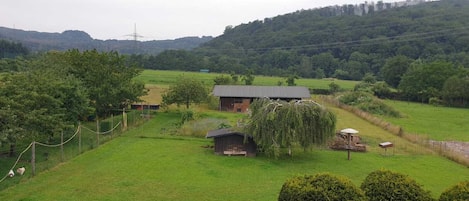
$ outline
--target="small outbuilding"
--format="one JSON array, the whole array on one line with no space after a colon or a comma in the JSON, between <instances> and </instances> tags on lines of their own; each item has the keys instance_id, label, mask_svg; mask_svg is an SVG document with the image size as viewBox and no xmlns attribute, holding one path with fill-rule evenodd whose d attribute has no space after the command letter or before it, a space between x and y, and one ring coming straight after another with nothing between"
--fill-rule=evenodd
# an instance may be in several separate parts
<instances>
[{"instance_id":1,"label":"small outbuilding","mask_svg":"<svg viewBox=\"0 0 469 201\"><path fill-rule=\"evenodd\" d=\"M256 156L257 150L257 146L252 137L253 136L246 135L240 132L229 129L220 129L214 130L208 132L205 138L214 138L214 150L215 154L222 155L237 155L252 156Z\"/></svg>"}]
</instances>

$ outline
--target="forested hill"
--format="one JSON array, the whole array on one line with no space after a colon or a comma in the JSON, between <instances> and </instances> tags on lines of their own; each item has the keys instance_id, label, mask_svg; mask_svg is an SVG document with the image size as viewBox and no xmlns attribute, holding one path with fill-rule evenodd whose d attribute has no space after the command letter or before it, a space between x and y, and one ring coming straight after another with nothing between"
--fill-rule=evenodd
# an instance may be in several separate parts
<instances>
[{"instance_id":1,"label":"forested hill","mask_svg":"<svg viewBox=\"0 0 469 201\"><path fill-rule=\"evenodd\" d=\"M225 30L224 34L204 44L197 49L197 53L211 57L211 69L218 71L241 71L245 69L253 69L256 74L266 74L281 75L287 73L295 73L302 77L333 77L360 80L367 72L379 76L381 68L387 59L398 55L402 55L414 60L418 59L423 61L446 60L462 66L469 67L469 5L469 0L442 0L440 1L429 1L411 6L404 6L380 10L370 10L366 13L358 14L356 5L333 6L317 9L303 10L288 14L251 22L234 27L228 26Z\"/></svg>"},{"instance_id":2,"label":"forested hill","mask_svg":"<svg viewBox=\"0 0 469 201\"><path fill-rule=\"evenodd\" d=\"M189 50L199 46L199 45L212 39L212 37L186 37L173 40L134 41L132 40L101 40L93 39L87 32L72 30L68 30L61 33L49 33L33 31L27 31L2 27L0 27L0 40L5 40L22 44L32 52L39 52L53 50L61 51L71 49L87 50L96 49L100 51L116 51L123 54L146 54L155 55L165 50L172 49L178 49Z\"/></svg>"}]
</instances>

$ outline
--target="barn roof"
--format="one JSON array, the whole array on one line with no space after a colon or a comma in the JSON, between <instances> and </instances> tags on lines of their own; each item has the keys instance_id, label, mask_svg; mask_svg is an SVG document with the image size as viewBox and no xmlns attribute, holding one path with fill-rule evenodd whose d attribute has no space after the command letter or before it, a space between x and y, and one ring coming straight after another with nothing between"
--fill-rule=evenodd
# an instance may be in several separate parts
<instances>
[{"instance_id":1,"label":"barn roof","mask_svg":"<svg viewBox=\"0 0 469 201\"><path fill-rule=\"evenodd\" d=\"M219 97L245 97L260 98L264 97L273 98L310 98L311 96L309 91L307 87L297 86L258 86L236 85L215 85L213 91L213 95Z\"/></svg>"},{"instance_id":2,"label":"barn roof","mask_svg":"<svg viewBox=\"0 0 469 201\"><path fill-rule=\"evenodd\" d=\"M206 138L213 138L225 136L232 135L238 135L242 136L246 135L242 133L237 131L234 131L230 129L220 129L216 130L212 130L207 132ZM250 136L248 135L248 137L252 137Z\"/></svg>"}]
</instances>

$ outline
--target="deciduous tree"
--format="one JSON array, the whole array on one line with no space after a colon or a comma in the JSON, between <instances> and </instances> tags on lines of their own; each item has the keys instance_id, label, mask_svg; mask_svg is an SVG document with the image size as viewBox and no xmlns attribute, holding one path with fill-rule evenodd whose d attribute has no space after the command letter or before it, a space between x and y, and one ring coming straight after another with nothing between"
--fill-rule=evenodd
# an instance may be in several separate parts
<instances>
[{"instance_id":1,"label":"deciduous tree","mask_svg":"<svg viewBox=\"0 0 469 201\"><path fill-rule=\"evenodd\" d=\"M264 98L255 100L250 107L252 113L248 123L245 129L246 133L253 135L254 139L259 146L269 153L278 157L282 148L288 148L288 152L291 156L291 148L295 145L300 145L304 150L314 144L324 144L328 139L334 135L336 122L336 116L321 105L315 102L307 100L303 101L291 101L291 102L272 100Z\"/></svg>"},{"instance_id":2,"label":"deciduous tree","mask_svg":"<svg viewBox=\"0 0 469 201\"><path fill-rule=\"evenodd\" d=\"M170 86L168 90L162 95L162 101L164 105L170 105L174 103L178 105L182 104L186 105L186 108L189 108L191 103L200 103L207 100L208 92L204 84L196 79L185 77L180 77L178 82L175 84Z\"/></svg>"}]
</instances>

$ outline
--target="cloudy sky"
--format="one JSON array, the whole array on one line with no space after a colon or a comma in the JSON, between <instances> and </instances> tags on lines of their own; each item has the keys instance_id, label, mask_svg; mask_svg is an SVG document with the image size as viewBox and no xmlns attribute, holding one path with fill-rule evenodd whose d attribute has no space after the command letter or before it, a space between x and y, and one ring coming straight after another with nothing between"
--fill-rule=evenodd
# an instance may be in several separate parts
<instances>
[{"instance_id":1,"label":"cloudy sky","mask_svg":"<svg viewBox=\"0 0 469 201\"><path fill-rule=\"evenodd\" d=\"M96 39L133 39L130 35L134 34L134 25L136 25L137 33L142 36L139 40L152 40L173 39L188 36L217 36L222 34L226 26L230 25L234 26L256 20L288 13L303 9L308 9L336 5L365 3L365 0L4 0L0 5L0 26L11 28L44 32L62 32L66 30L80 30L86 32ZM383 2L394 2L399 0L384 0Z\"/></svg>"}]
</instances>

